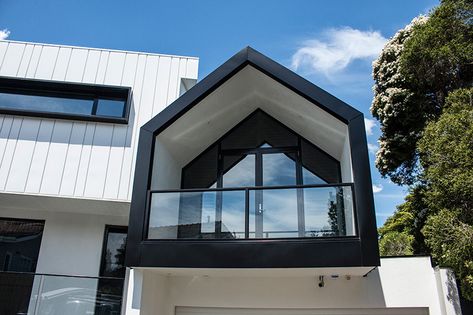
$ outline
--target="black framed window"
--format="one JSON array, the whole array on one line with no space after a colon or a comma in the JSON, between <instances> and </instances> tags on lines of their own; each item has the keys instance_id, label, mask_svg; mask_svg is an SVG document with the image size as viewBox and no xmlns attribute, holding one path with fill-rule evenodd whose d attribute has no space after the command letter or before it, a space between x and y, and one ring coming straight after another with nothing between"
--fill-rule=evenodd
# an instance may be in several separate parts
<instances>
[{"instance_id":1,"label":"black framed window","mask_svg":"<svg viewBox=\"0 0 473 315\"><path fill-rule=\"evenodd\" d=\"M124 282L115 278L124 278L126 270L125 263L125 259L127 232L127 226L115 226L107 225L105 228L100 271L100 277L98 284L96 300L99 301L109 301L109 312L112 314L119 314L121 309ZM95 314L102 314L103 310L100 303L96 303Z\"/></svg>"},{"instance_id":2,"label":"black framed window","mask_svg":"<svg viewBox=\"0 0 473 315\"><path fill-rule=\"evenodd\" d=\"M0 218L0 271L33 272L35 272L38 258L44 225L44 221L27 220L19 219Z\"/></svg>"},{"instance_id":3,"label":"black framed window","mask_svg":"<svg viewBox=\"0 0 473 315\"><path fill-rule=\"evenodd\" d=\"M184 192L175 191L153 192L150 204L148 239L206 239L277 238L351 236L353 232L346 234L345 215L353 210L349 202L345 205L345 200L351 193L350 188L344 188L341 182L340 162L328 154L261 110L256 110L182 169L181 189L191 189ZM321 187L306 187L316 185Z\"/></svg>"},{"instance_id":4,"label":"black framed window","mask_svg":"<svg viewBox=\"0 0 473 315\"><path fill-rule=\"evenodd\" d=\"M39 253L44 226L44 221L4 218L0 218L0 314L26 314L28 309L34 278L33 272L35 272Z\"/></svg>"},{"instance_id":5,"label":"black framed window","mask_svg":"<svg viewBox=\"0 0 473 315\"><path fill-rule=\"evenodd\" d=\"M131 89L123 87L116 87L70 83L47 81L6 78L0 78L0 113L16 115L34 116L78 120L86 120L117 123L127 123L131 96Z\"/></svg>"},{"instance_id":6,"label":"black framed window","mask_svg":"<svg viewBox=\"0 0 473 315\"><path fill-rule=\"evenodd\" d=\"M194 188L209 188L214 185L219 188L224 187L241 187L292 184L292 185L321 184L334 184L341 183L341 170L339 161L297 134L261 110L257 110L246 118L200 155L183 168L181 188L185 189ZM293 181L280 178L273 183L268 181L263 185L263 176L267 179L276 176L292 177ZM249 184L249 173L253 173L254 180ZM284 171L291 172L285 175Z\"/></svg>"},{"instance_id":7,"label":"black framed window","mask_svg":"<svg viewBox=\"0 0 473 315\"><path fill-rule=\"evenodd\" d=\"M100 272L100 277L115 277L124 278L126 269L125 264L126 241L127 237L127 226L111 226L107 225L105 228L105 232L102 252L102 256Z\"/></svg>"}]
</instances>

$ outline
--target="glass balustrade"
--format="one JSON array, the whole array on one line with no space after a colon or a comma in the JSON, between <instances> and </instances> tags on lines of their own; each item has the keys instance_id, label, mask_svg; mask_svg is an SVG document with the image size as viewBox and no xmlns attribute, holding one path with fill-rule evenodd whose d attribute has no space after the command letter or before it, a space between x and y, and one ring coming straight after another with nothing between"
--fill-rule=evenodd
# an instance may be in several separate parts
<instances>
[{"instance_id":1,"label":"glass balustrade","mask_svg":"<svg viewBox=\"0 0 473 315\"><path fill-rule=\"evenodd\" d=\"M0 272L0 314L5 315L81 315L85 314L96 315L119 315L121 311L122 296L124 280L120 278L84 277L56 275L47 275L30 273Z\"/></svg>"},{"instance_id":2,"label":"glass balustrade","mask_svg":"<svg viewBox=\"0 0 473 315\"><path fill-rule=\"evenodd\" d=\"M148 234L148 239L244 239L340 237L356 235L355 227L352 184L339 184L335 185L320 185L265 187L180 190L169 191L150 191L150 204Z\"/></svg>"}]
</instances>

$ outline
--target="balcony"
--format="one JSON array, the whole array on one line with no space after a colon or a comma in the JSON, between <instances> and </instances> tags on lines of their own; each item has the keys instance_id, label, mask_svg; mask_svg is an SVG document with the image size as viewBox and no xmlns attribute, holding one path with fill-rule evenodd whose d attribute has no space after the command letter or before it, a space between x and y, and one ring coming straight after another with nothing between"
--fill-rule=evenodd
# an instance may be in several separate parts
<instances>
[{"instance_id":1,"label":"balcony","mask_svg":"<svg viewBox=\"0 0 473 315\"><path fill-rule=\"evenodd\" d=\"M356 230L353 200L353 184L335 184L292 186L279 186L235 188L194 189L172 190L152 190L149 194L150 206L147 236L147 240L172 240L181 239L214 240L275 239L311 238L326 238L356 236Z\"/></svg>"},{"instance_id":2,"label":"balcony","mask_svg":"<svg viewBox=\"0 0 473 315\"><path fill-rule=\"evenodd\" d=\"M65 314L72 315L86 314L105 315L119 315L121 311L122 296L124 279L120 278L88 277L12 272L0 272L0 314L9 315L61 315Z\"/></svg>"},{"instance_id":3,"label":"balcony","mask_svg":"<svg viewBox=\"0 0 473 315\"><path fill-rule=\"evenodd\" d=\"M363 114L248 47L237 54L143 126L140 130L128 235L126 266L139 268L349 268L361 273L379 264L375 216Z\"/></svg>"}]
</instances>

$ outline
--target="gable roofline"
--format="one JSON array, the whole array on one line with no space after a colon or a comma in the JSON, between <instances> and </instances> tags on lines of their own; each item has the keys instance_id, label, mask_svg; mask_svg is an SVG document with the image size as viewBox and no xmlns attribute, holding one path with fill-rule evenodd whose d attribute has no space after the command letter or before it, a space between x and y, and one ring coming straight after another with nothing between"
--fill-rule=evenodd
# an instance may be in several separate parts
<instances>
[{"instance_id":1,"label":"gable roofline","mask_svg":"<svg viewBox=\"0 0 473 315\"><path fill-rule=\"evenodd\" d=\"M154 117L141 128L153 133L158 133L170 125L194 106L245 67L245 66L250 65L317 106L347 124L352 120L363 114L351 106L273 60L252 48L247 46L224 63Z\"/></svg>"}]
</instances>

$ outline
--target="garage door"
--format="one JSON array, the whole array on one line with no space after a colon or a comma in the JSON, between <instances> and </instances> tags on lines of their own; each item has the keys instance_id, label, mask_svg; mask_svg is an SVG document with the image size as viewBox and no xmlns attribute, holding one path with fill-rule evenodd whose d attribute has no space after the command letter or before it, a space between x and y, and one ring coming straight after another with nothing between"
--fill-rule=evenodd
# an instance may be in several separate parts
<instances>
[{"instance_id":1,"label":"garage door","mask_svg":"<svg viewBox=\"0 0 473 315\"><path fill-rule=\"evenodd\" d=\"M363 308L355 309L262 309L240 308L215 308L193 307L176 307L176 315L429 315L428 308L371 308L361 309Z\"/></svg>"}]
</instances>

